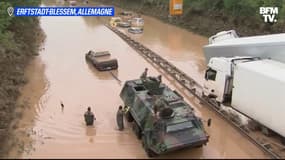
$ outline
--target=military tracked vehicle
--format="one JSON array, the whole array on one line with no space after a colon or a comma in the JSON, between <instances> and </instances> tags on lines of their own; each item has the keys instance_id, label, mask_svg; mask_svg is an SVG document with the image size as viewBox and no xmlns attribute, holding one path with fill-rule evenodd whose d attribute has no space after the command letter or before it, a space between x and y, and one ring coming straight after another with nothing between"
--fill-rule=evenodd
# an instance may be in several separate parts
<instances>
[{"instance_id":1,"label":"military tracked vehicle","mask_svg":"<svg viewBox=\"0 0 285 160\"><path fill-rule=\"evenodd\" d=\"M184 101L182 96L178 94L178 92L172 90L167 86L161 82L161 78L151 77L147 77L138 79L126 81L120 95L126 108L127 108L125 114L127 121L133 123L133 129L138 139L142 139L142 145L149 157L151 157L187 147L201 147L208 142L209 137L204 128L202 120L194 114L194 109ZM208 121L208 125L210 125L210 121Z\"/></svg>"}]
</instances>

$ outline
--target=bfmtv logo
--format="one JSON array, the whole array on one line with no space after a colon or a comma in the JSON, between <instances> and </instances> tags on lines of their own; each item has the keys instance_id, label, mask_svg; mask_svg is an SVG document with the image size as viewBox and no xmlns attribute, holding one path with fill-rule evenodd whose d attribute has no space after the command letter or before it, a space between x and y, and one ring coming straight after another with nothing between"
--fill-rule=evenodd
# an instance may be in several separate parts
<instances>
[{"instance_id":1,"label":"bfmtv logo","mask_svg":"<svg viewBox=\"0 0 285 160\"><path fill-rule=\"evenodd\" d=\"M279 7L260 7L259 11L260 15L262 15L264 19L264 22L273 23L277 22L278 8Z\"/></svg>"}]
</instances>

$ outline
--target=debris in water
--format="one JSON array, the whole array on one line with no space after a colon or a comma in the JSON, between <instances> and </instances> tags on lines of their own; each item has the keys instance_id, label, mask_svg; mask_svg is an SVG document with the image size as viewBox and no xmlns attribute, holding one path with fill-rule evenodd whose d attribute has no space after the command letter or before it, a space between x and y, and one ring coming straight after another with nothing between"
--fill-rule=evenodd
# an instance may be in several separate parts
<instances>
[{"instance_id":1,"label":"debris in water","mask_svg":"<svg viewBox=\"0 0 285 160\"><path fill-rule=\"evenodd\" d=\"M63 110L64 106L64 105L62 101L61 102L61 107Z\"/></svg>"},{"instance_id":2,"label":"debris in water","mask_svg":"<svg viewBox=\"0 0 285 160\"><path fill-rule=\"evenodd\" d=\"M119 82L119 85L121 85L121 81L113 72L109 71L109 72L112 76L113 78Z\"/></svg>"},{"instance_id":3,"label":"debris in water","mask_svg":"<svg viewBox=\"0 0 285 160\"><path fill-rule=\"evenodd\" d=\"M46 136L48 137L42 137L45 139L53 139L53 137L52 137Z\"/></svg>"}]
</instances>

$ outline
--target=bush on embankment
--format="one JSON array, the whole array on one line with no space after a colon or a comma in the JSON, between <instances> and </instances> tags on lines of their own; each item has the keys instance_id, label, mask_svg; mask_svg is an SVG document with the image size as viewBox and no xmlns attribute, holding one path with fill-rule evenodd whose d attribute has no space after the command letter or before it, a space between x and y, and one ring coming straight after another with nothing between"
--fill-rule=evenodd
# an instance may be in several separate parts
<instances>
[{"instance_id":1,"label":"bush on embankment","mask_svg":"<svg viewBox=\"0 0 285 160\"><path fill-rule=\"evenodd\" d=\"M158 18L166 22L174 24L206 36L210 36L224 30L235 29L240 35L244 36L264 34L285 32L285 2L282 0L184 0L183 11L183 15L177 17L171 20L168 18L169 10L169 0L99 0L102 2L108 4L114 4L122 8L135 11ZM265 23L262 16L259 13L259 7L278 7L279 11L277 22L273 24Z\"/></svg>"},{"instance_id":2,"label":"bush on embankment","mask_svg":"<svg viewBox=\"0 0 285 160\"><path fill-rule=\"evenodd\" d=\"M8 149L6 143L9 138L10 134L11 123L14 118L14 111L17 106L16 101L20 94L19 91L19 87L26 83L24 76L24 70L30 59L35 55L37 55L40 42L39 38L42 32L39 26L39 19L36 17L13 17L8 16L6 9L10 6L38 6L41 2L37 0L22 1L18 0L16 1L4 0L0 1L0 69L0 158Z\"/></svg>"}]
</instances>

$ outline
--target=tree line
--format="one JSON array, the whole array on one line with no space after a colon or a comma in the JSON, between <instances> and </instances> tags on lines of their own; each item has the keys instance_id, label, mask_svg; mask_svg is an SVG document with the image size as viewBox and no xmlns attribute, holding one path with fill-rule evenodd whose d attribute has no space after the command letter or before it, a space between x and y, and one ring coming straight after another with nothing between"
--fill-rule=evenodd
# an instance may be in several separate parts
<instances>
[{"instance_id":1,"label":"tree line","mask_svg":"<svg viewBox=\"0 0 285 160\"><path fill-rule=\"evenodd\" d=\"M20 94L19 91L19 87L26 83L26 79L24 77L24 71L25 67L28 63L31 58L38 53L39 45L39 40L38 38L41 33L41 30L39 26L39 17L19 17L9 16L7 12L7 7L26 6L39 6L42 1L36 0L30 0L26 1L20 0L1 0L0 5L0 157L7 152L9 147L6 143L9 138L10 134L11 126L10 126L13 119L16 118L14 112L17 106L16 101Z\"/></svg>"}]
</instances>

